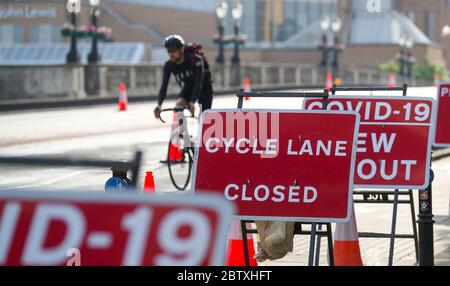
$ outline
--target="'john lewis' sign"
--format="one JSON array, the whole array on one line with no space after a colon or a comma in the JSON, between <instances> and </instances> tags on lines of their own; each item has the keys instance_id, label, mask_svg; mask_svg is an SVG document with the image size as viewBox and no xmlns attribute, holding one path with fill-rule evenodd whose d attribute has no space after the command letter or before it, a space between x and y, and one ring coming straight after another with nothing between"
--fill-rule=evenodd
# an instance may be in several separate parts
<instances>
[{"instance_id":1,"label":"'john lewis' sign","mask_svg":"<svg viewBox=\"0 0 450 286\"><path fill-rule=\"evenodd\" d=\"M7 19L32 19L53 18L57 18L57 9L49 7L45 8L35 8L27 6L21 7L4 6L0 6L0 20Z\"/></svg>"}]
</instances>

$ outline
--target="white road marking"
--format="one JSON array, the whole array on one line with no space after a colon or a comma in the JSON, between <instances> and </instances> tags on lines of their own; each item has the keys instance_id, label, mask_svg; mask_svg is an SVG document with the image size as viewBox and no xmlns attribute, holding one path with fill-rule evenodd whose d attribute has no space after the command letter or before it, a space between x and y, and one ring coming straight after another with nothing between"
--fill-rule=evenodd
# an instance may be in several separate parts
<instances>
[{"instance_id":1,"label":"white road marking","mask_svg":"<svg viewBox=\"0 0 450 286\"><path fill-rule=\"evenodd\" d=\"M54 184L55 183L66 179L72 177L79 175L83 173L92 172L91 170L82 170L80 171L72 172L56 178L42 182L42 183L31 185L29 185L14 187L15 189L34 188L50 185Z\"/></svg>"}]
</instances>

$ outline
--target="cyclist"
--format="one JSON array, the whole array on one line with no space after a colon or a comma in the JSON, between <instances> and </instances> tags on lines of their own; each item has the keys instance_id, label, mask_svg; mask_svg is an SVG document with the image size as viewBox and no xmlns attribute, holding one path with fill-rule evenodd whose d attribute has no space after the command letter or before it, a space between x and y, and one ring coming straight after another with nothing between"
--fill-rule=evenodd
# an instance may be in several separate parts
<instances>
[{"instance_id":1,"label":"cyclist","mask_svg":"<svg viewBox=\"0 0 450 286\"><path fill-rule=\"evenodd\" d=\"M167 92L168 83L170 78L170 74L174 75L176 81L182 89L176 101L176 106L188 106L192 116L195 111L195 102L198 101L201 105L201 112L211 108L212 102L213 92L209 68L201 56L197 53L185 51L185 41L180 35L171 35L165 38L164 46L167 50L170 59L164 64L162 84L159 93L157 106L154 110L154 114L156 118L160 118L161 108Z\"/></svg>"}]
</instances>

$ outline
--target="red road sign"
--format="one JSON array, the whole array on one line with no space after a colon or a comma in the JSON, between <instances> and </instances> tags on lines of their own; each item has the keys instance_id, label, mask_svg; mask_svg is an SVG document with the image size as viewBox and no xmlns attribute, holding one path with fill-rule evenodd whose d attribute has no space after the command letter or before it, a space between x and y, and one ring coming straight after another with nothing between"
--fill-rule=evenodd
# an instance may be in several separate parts
<instances>
[{"instance_id":1,"label":"red road sign","mask_svg":"<svg viewBox=\"0 0 450 286\"><path fill-rule=\"evenodd\" d=\"M361 96L336 96L329 99L327 109L332 110L354 110L359 112L361 117L358 140L355 173L355 186L363 188L407 188L418 189L427 187L429 180L429 170L431 155L431 142L434 120L435 100L428 98L397 97ZM307 99L305 103L305 109L312 110L322 108L322 101Z\"/></svg>"},{"instance_id":2,"label":"red road sign","mask_svg":"<svg viewBox=\"0 0 450 286\"><path fill-rule=\"evenodd\" d=\"M450 83L444 83L439 85L438 92L438 108L436 120L436 128L434 142L434 146L439 147L450 147Z\"/></svg>"},{"instance_id":3,"label":"red road sign","mask_svg":"<svg viewBox=\"0 0 450 286\"><path fill-rule=\"evenodd\" d=\"M130 194L118 194L44 193L13 191L0 191L0 265L105 265L223 265L227 234L233 209L230 203L216 196L163 197L150 195Z\"/></svg>"},{"instance_id":4,"label":"red road sign","mask_svg":"<svg viewBox=\"0 0 450 286\"><path fill-rule=\"evenodd\" d=\"M197 193L216 193L237 204L237 218L263 220L281 220L322 222L347 222L351 217L351 197L354 168L355 152L354 148L357 136L359 116L353 112L332 113L323 111L310 112L285 110L214 110L203 113L200 127L201 135L197 137L198 150L193 173L193 186ZM338 121L339 125L329 124Z\"/></svg>"}]
</instances>

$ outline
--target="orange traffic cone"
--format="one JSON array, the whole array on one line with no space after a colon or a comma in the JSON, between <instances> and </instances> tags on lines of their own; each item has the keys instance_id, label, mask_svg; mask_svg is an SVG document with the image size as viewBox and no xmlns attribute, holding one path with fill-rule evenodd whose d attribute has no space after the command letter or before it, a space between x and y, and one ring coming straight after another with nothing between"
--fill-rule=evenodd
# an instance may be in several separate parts
<instances>
[{"instance_id":1,"label":"orange traffic cone","mask_svg":"<svg viewBox=\"0 0 450 286\"><path fill-rule=\"evenodd\" d=\"M122 81L119 86L119 93L118 110L121 111L126 111L127 109L127 102L128 104L127 95L126 86Z\"/></svg>"},{"instance_id":2,"label":"orange traffic cone","mask_svg":"<svg viewBox=\"0 0 450 286\"><path fill-rule=\"evenodd\" d=\"M225 266L246 266L244 252L243 238L241 228L241 221L232 221L229 236L227 254ZM247 238L248 251L250 266L258 266L256 259L254 258L255 254L254 244L252 235L248 233ZM248 229L250 224L246 224Z\"/></svg>"},{"instance_id":3,"label":"orange traffic cone","mask_svg":"<svg viewBox=\"0 0 450 286\"><path fill-rule=\"evenodd\" d=\"M336 77L333 82L335 86L339 86L342 85L342 79L340 77Z\"/></svg>"},{"instance_id":4,"label":"orange traffic cone","mask_svg":"<svg viewBox=\"0 0 450 286\"><path fill-rule=\"evenodd\" d=\"M334 261L336 266L363 266L363 263L361 257L359 242L354 209L353 208L352 219L347 223L336 223L334 242Z\"/></svg>"},{"instance_id":5,"label":"orange traffic cone","mask_svg":"<svg viewBox=\"0 0 450 286\"><path fill-rule=\"evenodd\" d=\"M245 77L243 80L243 86L244 92L251 92L251 82L249 77ZM244 96L244 100L248 100L250 99L247 95L245 98Z\"/></svg>"},{"instance_id":6,"label":"orange traffic cone","mask_svg":"<svg viewBox=\"0 0 450 286\"><path fill-rule=\"evenodd\" d=\"M144 183L144 193L156 192L155 191L155 185L154 181L153 172L151 171L147 171Z\"/></svg>"},{"instance_id":7,"label":"orange traffic cone","mask_svg":"<svg viewBox=\"0 0 450 286\"><path fill-rule=\"evenodd\" d=\"M328 89L326 90L331 91L331 89L333 86L332 76L330 72L327 72L326 75L326 84L325 89Z\"/></svg>"},{"instance_id":8,"label":"orange traffic cone","mask_svg":"<svg viewBox=\"0 0 450 286\"><path fill-rule=\"evenodd\" d=\"M394 73L389 73L388 78L389 78L388 87L396 87L397 85L396 78L396 74Z\"/></svg>"},{"instance_id":9,"label":"orange traffic cone","mask_svg":"<svg viewBox=\"0 0 450 286\"><path fill-rule=\"evenodd\" d=\"M434 81L433 85L434 87L438 87L440 79L440 76L437 74L435 74L434 77Z\"/></svg>"},{"instance_id":10,"label":"orange traffic cone","mask_svg":"<svg viewBox=\"0 0 450 286\"><path fill-rule=\"evenodd\" d=\"M183 157L183 152L180 150L181 146L180 140L182 140L183 139L173 136L169 147L169 156L168 160L175 161L181 160ZM172 129L171 134L177 134L179 133L175 130L179 128L179 124L177 118L176 112L174 112L172 124L171 129Z\"/></svg>"}]
</instances>

